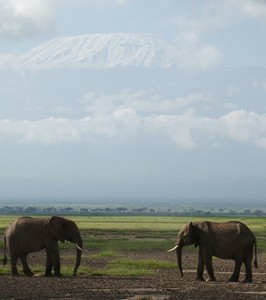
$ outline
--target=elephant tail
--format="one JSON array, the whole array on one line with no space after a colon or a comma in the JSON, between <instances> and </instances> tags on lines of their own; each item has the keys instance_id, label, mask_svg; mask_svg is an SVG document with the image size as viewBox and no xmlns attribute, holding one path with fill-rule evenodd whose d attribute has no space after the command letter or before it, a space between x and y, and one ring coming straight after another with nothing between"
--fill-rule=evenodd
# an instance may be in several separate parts
<instances>
[{"instance_id":1,"label":"elephant tail","mask_svg":"<svg viewBox=\"0 0 266 300\"><path fill-rule=\"evenodd\" d=\"M7 259L6 254L2 260L3 267L4 266L5 266L7 262Z\"/></svg>"},{"instance_id":2,"label":"elephant tail","mask_svg":"<svg viewBox=\"0 0 266 300\"><path fill-rule=\"evenodd\" d=\"M6 235L4 235L4 259L3 257L2 262L3 266L5 266L7 262L6 249L7 249L6 244Z\"/></svg>"},{"instance_id":3,"label":"elephant tail","mask_svg":"<svg viewBox=\"0 0 266 300\"><path fill-rule=\"evenodd\" d=\"M255 252L254 267L257 268L258 268L257 255L257 247L256 238L254 242L255 248Z\"/></svg>"}]
</instances>

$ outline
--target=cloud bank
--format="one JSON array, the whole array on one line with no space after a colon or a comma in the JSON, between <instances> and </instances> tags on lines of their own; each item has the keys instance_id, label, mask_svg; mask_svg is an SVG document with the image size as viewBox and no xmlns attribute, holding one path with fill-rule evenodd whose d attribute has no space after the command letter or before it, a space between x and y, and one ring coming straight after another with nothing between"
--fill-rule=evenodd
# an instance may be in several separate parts
<instances>
[{"instance_id":1,"label":"cloud bank","mask_svg":"<svg viewBox=\"0 0 266 300\"><path fill-rule=\"evenodd\" d=\"M129 142L136 137L143 137L153 139L163 139L174 144L177 149L192 150L203 147L214 147L221 146L229 140L244 143L248 143L254 146L266 149L266 114L259 114L242 110L233 111L216 118L204 117L196 114L192 111L188 111L182 114L164 114L150 115L146 116L136 112L133 108L128 107L124 107L114 110L109 113L103 113L79 119L53 118L32 121L28 120L9 120L11 119L0 120L0 140L10 139L18 143L40 144L51 145L61 143L104 143L108 142L117 143Z\"/></svg>"},{"instance_id":2,"label":"cloud bank","mask_svg":"<svg viewBox=\"0 0 266 300\"><path fill-rule=\"evenodd\" d=\"M53 1L47 0L0 0L0 37L16 38L21 37L30 37L42 33L46 33L50 31L54 26L54 5Z\"/></svg>"}]
</instances>

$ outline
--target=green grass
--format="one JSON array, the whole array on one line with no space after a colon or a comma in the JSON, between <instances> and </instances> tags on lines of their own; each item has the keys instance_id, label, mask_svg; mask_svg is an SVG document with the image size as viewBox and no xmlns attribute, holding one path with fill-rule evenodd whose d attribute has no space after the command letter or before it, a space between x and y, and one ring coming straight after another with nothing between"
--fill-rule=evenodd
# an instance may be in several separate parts
<instances>
[{"instance_id":1,"label":"green grass","mask_svg":"<svg viewBox=\"0 0 266 300\"><path fill-rule=\"evenodd\" d=\"M158 269L172 269L176 268L176 264L164 261L160 261L153 259L131 260L133 259L121 258L123 259L117 259L112 262L113 265L122 265L128 267L130 270L130 268L137 269L155 270Z\"/></svg>"},{"instance_id":2,"label":"green grass","mask_svg":"<svg viewBox=\"0 0 266 300\"><path fill-rule=\"evenodd\" d=\"M116 251L111 250L107 250L107 251L100 252L92 255L91 257L94 258L105 258L116 257L121 256L121 253Z\"/></svg>"},{"instance_id":3,"label":"green grass","mask_svg":"<svg viewBox=\"0 0 266 300\"><path fill-rule=\"evenodd\" d=\"M91 275L98 276L102 275L123 276L133 276L150 275L154 274L155 271L159 269L172 269L176 268L176 265L172 263L163 261L159 261L150 259L146 260L136 260L125 258L120 258L112 261L108 264L106 268L101 270L91 271Z\"/></svg>"},{"instance_id":4,"label":"green grass","mask_svg":"<svg viewBox=\"0 0 266 300\"><path fill-rule=\"evenodd\" d=\"M174 245L174 241L165 240L157 239L159 240L153 239L148 239L142 238L140 239L136 238L132 239L122 238L113 239L109 240L108 238L93 238L84 242L84 247L87 249L103 251L138 251L161 250L166 250L170 248Z\"/></svg>"},{"instance_id":5,"label":"green grass","mask_svg":"<svg viewBox=\"0 0 266 300\"><path fill-rule=\"evenodd\" d=\"M65 217L74 220L80 229L86 251L82 256L90 259L106 259L111 262L104 268L100 269L93 269L88 266L81 264L77 274L104 275L135 276L154 273L156 269L164 268L164 262L155 262L159 264L154 265L154 261L146 261L129 260L125 257L125 253L129 251L166 251L174 246L178 232L182 227L190 221L201 221L206 220L220 222L235 220L241 221L247 225L254 233L257 239L258 252L266 252L266 218L253 217L245 218L221 218L217 217L207 218L175 217L153 217L149 216L145 217L134 216L122 217L112 217L106 216L102 217L96 216L91 217L83 216ZM66 266L70 259L75 259L75 246L70 243L59 243L60 249L67 249L71 250L67 255L62 256L62 274L71 276L73 271L73 266ZM0 235L3 235L5 228L9 226L18 216L0 216ZM45 267L44 265L31 266L32 270L37 273L43 274ZM5 268L0 266L0 274L10 274L10 260L9 263ZM0 248L3 249L3 238L0 241ZM0 249L0 260L3 252ZM194 247L191 251L197 251ZM176 267L174 263L173 267Z\"/></svg>"},{"instance_id":6,"label":"green grass","mask_svg":"<svg viewBox=\"0 0 266 300\"><path fill-rule=\"evenodd\" d=\"M148 216L144 217L136 216L121 217L105 216L71 216L70 218L76 222L81 231L84 242L84 247L88 249L104 251L132 251L153 249L158 250L168 249L174 245L178 231L186 224L190 221L201 221L207 218L186 217ZM258 249L266 251L266 218L253 217L246 218L242 217L237 219L248 225L257 237ZM18 216L0 216L0 236L4 231ZM234 218L226 218L212 217L206 219L221 222L232 220ZM74 246L69 243L59 244L62 249L70 249ZM0 241L0 247L4 247L2 238Z\"/></svg>"},{"instance_id":7,"label":"green grass","mask_svg":"<svg viewBox=\"0 0 266 300\"><path fill-rule=\"evenodd\" d=\"M175 217L149 217L81 217L76 220L82 231L93 235L93 238L85 238L85 248L104 251L110 250L117 251L143 251L151 249L156 250L166 250L170 248L174 245L178 232L182 227L190 221L203 221L207 218ZM260 218L256 217L248 218L227 218L211 217L206 219L212 221L221 222L236 220L243 222L253 231L257 239L257 243L259 251L266 251L266 218Z\"/></svg>"},{"instance_id":8,"label":"green grass","mask_svg":"<svg viewBox=\"0 0 266 300\"><path fill-rule=\"evenodd\" d=\"M109 232L118 233L135 231L140 233L144 233L148 231L153 232L171 232L180 230L181 227L191 221L200 221L207 220L221 222L236 220L241 221L248 225L252 229L257 229L266 228L266 218L252 217L244 217L238 218L226 217L189 217L147 216L126 216L122 217L118 216L66 216L76 222L81 231L87 232L88 231ZM9 225L20 216L6 216L0 215L0 230L3 232L5 228L9 226Z\"/></svg>"}]
</instances>

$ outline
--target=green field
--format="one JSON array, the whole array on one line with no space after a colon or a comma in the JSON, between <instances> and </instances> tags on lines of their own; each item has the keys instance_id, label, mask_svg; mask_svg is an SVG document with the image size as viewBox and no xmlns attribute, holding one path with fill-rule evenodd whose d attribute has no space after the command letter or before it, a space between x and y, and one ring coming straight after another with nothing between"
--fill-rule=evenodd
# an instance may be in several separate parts
<instances>
[{"instance_id":1,"label":"green field","mask_svg":"<svg viewBox=\"0 0 266 300\"><path fill-rule=\"evenodd\" d=\"M117 251L130 250L144 250L148 248L161 250L166 249L170 246L174 245L177 234L181 227L191 221L199 221L206 220L206 218L176 217L157 217L149 216L145 217L135 216L122 217L102 216L70 216L71 219L76 222L81 231L84 240L84 244L86 248L94 250L113 250ZM255 218L238 218L237 220L242 222L249 226L256 236L259 250L266 251L266 218L253 217ZM2 235L4 231L18 216L0 216L0 234ZM221 222L233 220L232 218L222 218L212 217L207 220ZM2 240L0 245L2 246Z\"/></svg>"},{"instance_id":2,"label":"green field","mask_svg":"<svg viewBox=\"0 0 266 300\"><path fill-rule=\"evenodd\" d=\"M122 254L127 251L146 251L150 250L155 251L159 250L164 251L174 246L178 231L186 224L190 221L199 221L206 220L206 218L174 217L156 217L150 216L146 217L134 216L123 217L93 216L70 216L69 218L76 222L81 231L84 243L84 247L88 250L84 255L96 259L100 259L104 257L108 257L110 261L108 267L103 270L87 269L86 270L81 268L81 272L96 275L102 274L125 275L135 275L148 274L157 268L173 268L177 266L166 262L146 261L134 261L126 259ZM257 238L258 251L262 252L266 251L266 218L253 217L255 218L238 218L237 220L246 224L254 233ZM2 237L5 228L15 220L18 216L0 216L0 234ZM234 220L231 218L208 218L209 221L215 221L220 222ZM70 243L60 244L60 249L74 249ZM3 240L1 237L0 245L3 249ZM191 247L191 251L197 251L197 249ZM63 268L62 272L69 272ZM64 257L65 261L69 258Z\"/></svg>"}]
</instances>

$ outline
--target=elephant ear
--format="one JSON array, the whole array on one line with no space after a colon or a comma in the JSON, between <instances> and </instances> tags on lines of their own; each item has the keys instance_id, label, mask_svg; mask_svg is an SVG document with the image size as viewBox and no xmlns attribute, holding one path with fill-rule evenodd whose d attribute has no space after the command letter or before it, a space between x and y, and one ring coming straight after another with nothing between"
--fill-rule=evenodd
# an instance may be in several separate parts
<instances>
[{"instance_id":1,"label":"elephant ear","mask_svg":"<svg viewBox=\"0 0 266 300\"><path fill-rule=\"evenodd\" d=\"M196 248L199 244L199 228L197 227L197 223L194 223L190 222L189 225L189 237L191 242L195 244L195 246Z\"/></svg>"},{"instance_id":2,"label":"elephant ear","mask_svg":"<svg viewBox=\"0 0 266 300\"><path fill-rule=\"evenodd\" d=\"M193 225L192 222L189 222L188 228L188 232L190 240L191 240L192 236L192 232L193 228L192 229Z\"/></svg>"},{"instance_id":3,"label":"elephant ear","mask_svg":"<svg viewBox=\"0 0 266 300\"><path fill-rule=\"evenodd\" d=\"M50 218L47 223L47 230L49 233L51 235L63 243L64 243L65 239L64 234L64 219L60 217L58 217L54 216Z\"/></svg>"}]
</instances>

